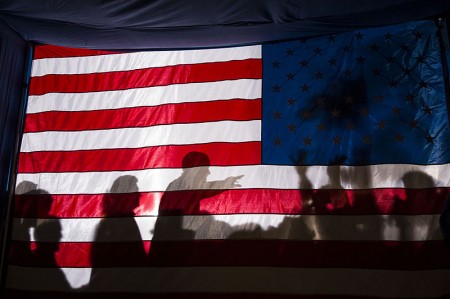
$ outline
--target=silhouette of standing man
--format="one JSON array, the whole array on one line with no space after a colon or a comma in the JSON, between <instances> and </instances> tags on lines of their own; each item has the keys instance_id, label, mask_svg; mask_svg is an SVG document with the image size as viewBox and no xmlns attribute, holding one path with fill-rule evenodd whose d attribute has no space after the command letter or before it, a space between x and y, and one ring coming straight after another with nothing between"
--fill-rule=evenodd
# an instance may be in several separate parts
<instances>
[{"instance_id":1,"label":"silhouette of standing man","mask_svg":"<svg viewBox=\"0 0 450 299\"><path fill-rule=\"evenodd\" d=\"M210 173L209 168L211 163L209 158L206 154L199 152L191 152L186 154L182 161L183 173L176 179L169 184L161 200L158 215L195 215L201 213L200 206L200 201L205 198L211 197L221 193L231 188L240 187L237 181L244 176L229 177L223 180L213 181L206 181Z\"/></svg>"},{"instance_id":2,"label":"silhouette of standing man","mask_svg":"<svg viewBox=\"0 0 450 299\"><path fill-rule=\"evenodd\" d=\"M104 286L118 284L122 283L122 277L116 276L110 271L104 269L104 267L109 267L112 260L115 267L121 267L140 266L146 262L147 257L138 226L134 218L135 214L134 209L138 207L140 195L137 183L137 178L129 175L119 177L115 180L110 190L110 193L105 195L103 199L103 209L104 217L100 222L97 229L91 251L91 261L93 269L91 274L90 287L94 289L98 286ZM123 242L115 242L115 240L123 240Z\"/></svg>"},{"instance_id":3,"label":"silhouette of standing man","mask_svg":"<svg viewBox=\"0 0 450 299\"><path fill-rule=\"evenodd\" d=\"M210 159L206 154L199 152L191 152L186 154L182 161L183 172L180 176L169 184L163 196L160 203L158 216L153 233L153 240L167 240L173 237L180 239L194 239L195 235L194 231L183 229L183 217L160 217L163 216L178 216L208 214L200 209L200 200L211 197L221 193L228 189L241 186L236 182L244 176L229 177L223 180L213 181L206 181L209 174ZM157 250L153 249L153 255Z\"/></svg>"}]
</instances>

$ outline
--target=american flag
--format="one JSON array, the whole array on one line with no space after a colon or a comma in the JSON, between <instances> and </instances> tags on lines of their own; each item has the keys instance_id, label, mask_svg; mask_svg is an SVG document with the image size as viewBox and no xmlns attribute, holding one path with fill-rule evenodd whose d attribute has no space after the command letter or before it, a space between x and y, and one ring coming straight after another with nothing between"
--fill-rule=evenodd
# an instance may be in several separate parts
<instances>
[{"instance_id":1,"label":"american flag","mask_svg":"<svg viewBox=\"0 0 450 299\"><path fill-rule=\"evenodd\" d=\"M437 298L450 294L450 249L445 246L439 228L439 215L450 190L450 136L441 48L434 22L423 21L321 37L254 46L211 49L117 53L42 45L35 48L24 131L19 160L6 295L11 298L109 297L158 298L281 298L332 297Z\"/></svg>"}]
</instances>

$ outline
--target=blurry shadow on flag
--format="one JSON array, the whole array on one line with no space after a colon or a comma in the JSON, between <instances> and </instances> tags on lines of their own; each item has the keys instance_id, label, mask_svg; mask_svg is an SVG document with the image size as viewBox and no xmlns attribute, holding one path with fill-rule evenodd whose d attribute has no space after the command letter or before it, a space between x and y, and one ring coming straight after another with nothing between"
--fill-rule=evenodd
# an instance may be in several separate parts
<instances>
[{"instance_id":1,"label":"blurry shadow on flag","mask_svg":"<svg viewBox=\"0 0 450 299\"><path fill-rule=\"evenodd\" d=\"M351 235L353 240L379 240L383 226L373 189L367 189L371 182L370 168L360 167L356 177L352 175L346 165L368 165L369 159L372 155L369 141L364 139L363 145L355 146L361 137L358 130L364 131L369 125L368 117L369 113L368 87L360 67L355 67L356 78L339 77L323 90L317 89L319 94L312 95L304 101L304 105L297 111L297 122L306 130L311 130L305 133L309 136L300 147L296 144L298 151L290 157L299 175L300 215L305 215L305 221L309 229L314 232L314 239L318 241L326 240L339 239L343 236ZM308 170L314 165L315 172L313 177L308 177ZM331 221L328 215L345 216L333 218L339 222ZM364 217L364 215L373 215L376 217ZM353 189L345 189L346 184ZM323 186L317 183L323 181Z\"/></svg>"},{"instance_id":2,"label":"blurry shadow on flag","mask_svg":"<svg viewBox=\"0 0 450 299\"><path fill-rule=\"evenodd\" d=\"M308 153L302 149L297 157L294 161L299 178L300 208L299 214L305 215L305 222L307 226L314 234L314 240L329 240L331 235L338 236L342 231L351 232L355 239L365 240L369 236L377 238L380 234L382 224L376 219L372 219L371 224L366 224L363 217L356 217L351 221L343 221L340 223L330 222L325 215L357 215L357 213L378 215L378 211L372 190L362 189L367 186L370 179L370 175L367 170L362 169L358 174L358 181L352 182L353 186L362 188L355 193L350 190L346 190L343 186L343 178L348 176L345 168L342 168L347 157L343 155L338 155L328 162L327 166L323 167L326 173L325 177L328 183L315 189L307 173L309 166L303 164Z\"/></svg>"},{"instance_id":3,"label":"blurry shadow on flag","mask_svg":"<svg viewBox=\"0 0 450 299\"><path fill-rule=\"evenodd\" d=\"M22 218L14 228L14 230L19 239L24 241L24 243L28 245L15 248L13 247L11 251L12 257L14 260L16 255L19 260L25 261L31 261L32 256L31 241L31 235L36 228L37 221L33 219L24 219ZM42 189L37 189L37 184L29 181L24 181L16 186L15 193L23 199L28 203L26 206L27 210L25 212L29 213L37 210L36 202L32 200L33 196L41 194L49 194ZM51 199L50 195L43 197L47 200L40 201L43 205L43 209L46 210L46 214L48 215L50 211L51 205Z\"/></svg>"},{"instance_id":4,"label":"blurry shadow on flag","mask_svg":"<svg viewBox=\"0 0 450 299\"><path fill-rule=\"evenodd\" d=\"M46 277L43 279L47 279L56 284L61 288L65 290L70 290L71 286L64 272L60 269L56 259L56 253L58 252L60 245L60 241L62 237L62 228L60 222L53 219L49 221L45 221L37 225L34 233L36 244L35 248L33 251L33 258L38 262L36 263L46 267L54 267L55 270L50 277Z\"/></svg>"},{"instance_id":5,"label":"blurry shadow on flag","mask_svg":"<svg viewBox=\"0 0 450 299\"><path fill-rule=\"evenodd\" d=\"M213 197L226 191L240 186L238 180L244 176L231 176L223 180L209 181L207 177L211 174L209 169L211 162L207 154L200 152L190 152L184 156L182 163L182 174L169 184L161 199L159 207L158 216L154 228L151 232L153 235L149 256L149 266L159 266L163 264L165 259L169 252L173 253L173 257L179 259L179 263L184 265L189 264L189 260L195 249L195 244L189 241L210 235L210 232L215 230L218 224L212 217L205 216L207 212L201 210L200 205L202 200L208 198ZM221 230L226 231L229 226L224 223L220 223ZM182 247L182 254L175 252ZM184 228L188 222L190 229Z\"/></svg>"},{"instance_id":6,"label":"blurry shadow on flag","mask_svg":"<svg viewBox=\"0 0 450 299\"><path fill-rule=\"evenodd\" d=\"M123 278L108 269L112 261L116 267L142 266L142 263L146 261L146 254L144 246L138 226L134 218L135 214L134 211L139 205L139 201L140 195L137 183L139 179L130 175L125 175L117 178L112 185L109 193L104 195L102 204L103 212L103 217L98 224L91 250L91 261L92 269L91 276L88 288L96 289L98 287L123 283ZM119 242L114 242L111 240L123 240Z\"/></svg>"},{"instance_id":7,"label":"blurry shadow on flag","mask_svg":"<svg viewBox=\"0 0 450 299\"><path fill-rule=\"evenodd\" d=\"M416 221L413 223L408 220L408 215L423 214L419 211L425 211L430 208L430 205L435 205L441 203L437 199L442 196L440 188L435 188L435 183L433 178L429 175L420 171L409 171L403 175L402 180L405 192L402 196L395 196L391 210L391 214L396 215L403 215L405 216L396 218L392 222L397 228L399 240L407 241L426 237L429 239L441 239L441 231L432 229L439 227L436 223L432 223L427 219L425 218L421 221ZM430 200L424 200L425 197Z\"/></svg>"},{"instance_id":8,"label":"blurry shadow on flag","mask_svg":"<svg viewBox=\"0 0 450 299\"><path fill-rule=\"evenodd\" d=\"M34 218L21 218L20 221L15 223L14 232L15 238L21 242L13 242L10 251L10 262L15 265L22 265L26 266L54 268L50 275L35 277L36 284L41 285L45 285L50 282L56 284L61 288L65 290L72 289L64 273L59 267L56 256L59 252L62 235L62 227L58 218L53 215L51 211L53 203L53 197L45 190L39 189L37 184L29 181L23 181L17 185L15 193L21 202L21 213L28 216L35 215L39 215ZM8 280L20 279L13 276L8 275ZM4 297L9 298L10 294L6 293Z\"/></svg>"}]
</instances>

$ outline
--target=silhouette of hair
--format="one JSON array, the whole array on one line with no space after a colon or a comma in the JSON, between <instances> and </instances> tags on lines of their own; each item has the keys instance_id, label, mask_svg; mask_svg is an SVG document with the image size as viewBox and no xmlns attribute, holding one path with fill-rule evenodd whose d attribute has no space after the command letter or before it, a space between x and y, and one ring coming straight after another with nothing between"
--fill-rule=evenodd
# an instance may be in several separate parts
<instances>
[{"instance_id":1,"label":"silhouette of hair","mask_svg":"<svg viewBox=\"0 0 450 299\"><path fill-rule=\"evenodd\" d=\"M17 185L15 189L15 193L18 194L37 194L36 192L37 188L37 184L34 183L30 181L23 181Z\"/></svg>"},{"instance_id":2,"label":"silhouette of hair","mask_svg":"<svg viewBox=\"0 0 450 299\"><path fill-rule=\"evenodd\" d=\"M34 234L36 241L51 240L49 241L53 242L59 246L60 245L56 243L60 241L60 240L62 236L62 231L61 233L62 228L60 223L58 222L60 221L45 221L37 226L34 232Z\"/></svg>"},{"instance_id":3,"label":"silhouette of hair","mask_svg":"<svg viewBox=\"0 0 450 299\"><path fill-rule=\"evenodd\" d=\"M129 175L125 175L116 179L113 184L110 190L110 194L105 195L103 202L103 210L105 215L110 216L127 216L134 215L134 209L139 206L139 200L140 196L139 191L137 184L138 180L136 177Z\"/></svg>"},{"instance_id":4,"label":"silhouette of hair","mask_svg":"<svg viewBox=\"0 0 450 299\"><path fill-rule=\"evenodd\" d=\"M402 180L406 188L412 188L416 187L425 186L429 187L434 186L434 182L432 177L425 173L418 171L410 171L403 175Z\"/></svg>"},{"instance_id":5,"label":"silhouette of hair","mask_svg":"<svg viewBox=\"0 0 450 299\"><path fill-rule=\"evenodd\" d=\"M53 199L51 195L46 191L41 189L37 189L36 192L40 195L39 199L39 203L37 207L38 210L42 211L43 214L44 212L46 216L51 216L50 214L53 203Z\"/></svg>"},{"instance_id":6,"label":"silhouette of hair","mask_svg":"<svg viewBox=\"0 0 450 299\"><path fill-rule=\"evenodd\" d=\"M50 211L53 203L53 199L49 193L45 190L37 188L37 184L29 181L24 181L17 185L15 191L16 195L27 201L26 210L34 212L38 210L39 211L47 216L49 216ZM32 199L39 198L39 200L34 200Z\"/></svg>"},{"instance_id":7,"label":"silhouette of hair","mask_svg":"<svg viewBox=\"0 0 450 299\"><path fill-rule=\"evenodd\" d=\"M30 182L26 181L20 183L16 189L16 196L20 197L24 201L28 204L23 205L23 211L27 210L27 213L34 213L38 212L39 215L51 216L51 209L53 205L53 199L51 195L45 190L41 189L36 189L37 185ZM28 189L33 188L35 189Z\"/></svg>"},{"instance_id":8,"label":"silhouette of hair","mask_svg":"<svg viewBox=\"0 0 450 299\"><path fill-rule=\"evenodd\" d=\"M198 166L210 166L210 161L209 157L205 153L199 152L191 152L187 154L186 154L182 161L182 167L185 168L190 168Z\"/></svg>"},{"instance_id":9,"label":"silhouette of hair","mask_svg":"<svg viewBox=\"0 0 450 299\"><path fill-rule=\"evenodd\" d=\"M137 185L138 179L134 176L128 175L124 175L116 179L111 187L110 193L126 193L137 192L138 190Z\"/></svg>"},{"instance_id":10,"label":"silhouette of hair","mask_svg":"<svg viewBox=\"0 0 450 299\"><path fill-rule=\"evenodd\" d=\"M55 254L59 250L61 237L62 237L62 228L59 220L54 218L54 219L42 223L37 226L34 232L36 243L36 247L33 253L34 262L41 266L50 267L55 269L54 275L51 276L52 282L64 289L69 290L71 287L66 277L57 262Z\"/></svg>"}]
</instances>

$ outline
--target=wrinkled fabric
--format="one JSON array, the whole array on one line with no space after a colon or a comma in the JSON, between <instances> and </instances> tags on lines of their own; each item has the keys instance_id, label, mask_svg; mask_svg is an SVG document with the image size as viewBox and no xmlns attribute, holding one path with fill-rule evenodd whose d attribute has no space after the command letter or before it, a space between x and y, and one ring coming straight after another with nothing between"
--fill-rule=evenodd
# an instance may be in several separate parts
<instances>
[{"instance_id":1,"label":"wrinkled fabric","mask_svg":"<svg viewBox=\"0 0 450 299\"><path fill-rule=\"evenodd\" d=\"M37 2L30 0L4 0L0 5L0 18L6 22L26 40L40 43L76 47L102 49L140 49L195 48L252 44L270 41L323 35L348 31L366 27L380 26L445 15L450 11L450 0L435 0L431 6L429 1L419 0L347 1L343 3L330 0L312 1L305 0L293 1L250 0L246 1L192 0L188 4L184 1L144 1L140 0L122 1L84 1L50 0Z\"/></svg>"},{"instance_id":2,"label":"wrinkled fabric","mask_svg":"<svg viewBox=\"0 0 450 299\"><path fill-rule=\"evenodd\" d=\"M20 101L22 92L24 71L26 56L26 43L4 23L0 21L0 120L0 197L1 227L0 236L3 237L7 204L9 179L10 171L13 169L11 163L15 149L14 148L17 136Z\"/></svg>"}]
</instances>

